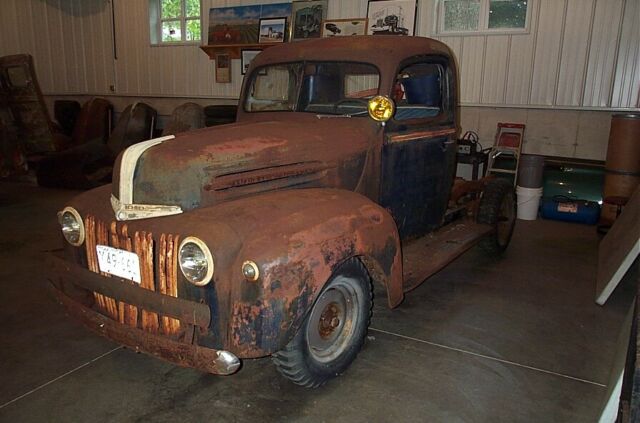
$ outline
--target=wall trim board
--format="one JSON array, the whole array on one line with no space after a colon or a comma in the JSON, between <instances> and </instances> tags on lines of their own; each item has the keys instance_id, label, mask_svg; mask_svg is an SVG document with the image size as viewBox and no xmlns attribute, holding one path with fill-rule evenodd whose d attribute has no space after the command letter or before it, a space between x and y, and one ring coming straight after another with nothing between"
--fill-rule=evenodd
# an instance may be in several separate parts
<instances>
[{"instance_id":1,"label":"wall trim board","mask_svg":"<svg viewBox=\"0 0 640 423\"><path fill-rule=\"evenodd\" d=\"M118 97L137 98L142 99L146 98L171 99L200 99L223 100L229 101L230 100L239 100L239 96L226 96L218 95L214 96L208 95L196 95L162 94L149 94L145 93L135 94L129 93L107 92L43 92L43 96L48 97Z\"/></svg>"}]
</instances>

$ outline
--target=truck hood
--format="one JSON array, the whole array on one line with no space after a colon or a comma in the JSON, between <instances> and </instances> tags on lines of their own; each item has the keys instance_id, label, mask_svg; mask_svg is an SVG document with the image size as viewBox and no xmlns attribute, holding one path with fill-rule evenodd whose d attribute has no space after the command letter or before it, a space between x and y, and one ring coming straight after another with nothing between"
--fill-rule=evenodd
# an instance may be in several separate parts
<instances>
[{"instance_id":1,"label":"truck hood","mask_svg":"<svg viewBox=\"0 0 640 423\"><path fill-rule=\"evenodd\" d=\"M146 145L135 145L142 154L127 154L126 150L118 159L114 168L113 196L117 201L128 195L132 203L139 205L176 206L184 211L240 197L268 191L293 187L337 187L353 190L357 189L372 142L381 133L378 126L370 119L341 117L327 118L301 113L291 113L291 120L239 123L203 129L178 135L171 139L149 140Z\"/></svg>"}]
</instances>

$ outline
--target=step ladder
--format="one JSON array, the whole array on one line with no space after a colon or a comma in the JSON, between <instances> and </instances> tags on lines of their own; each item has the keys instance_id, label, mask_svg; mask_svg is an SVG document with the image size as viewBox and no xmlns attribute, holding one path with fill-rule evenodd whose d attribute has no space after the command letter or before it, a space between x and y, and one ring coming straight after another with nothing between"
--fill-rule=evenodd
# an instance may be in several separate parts
<instances>
[{"instance_id":1,"label":"step ladder","mask_svg":"<svg viewBox=\"0 0 640 423\"><path fill-rule=\"evenodd\" d=\"M487 167L487 175L491 174L500 175L500 174L513 175L513 183L516 184L518 170L525 128L525 124L509 123L498 123L497 128L497 132L494 146L490 149Z\"/></svg>"}]
</instances>

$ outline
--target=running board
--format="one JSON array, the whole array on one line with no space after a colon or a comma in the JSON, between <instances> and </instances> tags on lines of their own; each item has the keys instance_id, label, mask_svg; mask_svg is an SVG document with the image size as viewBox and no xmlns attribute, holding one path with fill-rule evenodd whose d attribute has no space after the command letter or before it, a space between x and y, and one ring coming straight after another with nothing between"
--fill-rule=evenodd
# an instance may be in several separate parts
<instances>
[{"instance_id":1,"label":"running board","mask_svg":"<svg viewBox=\"0 0 640 423\"><path fill-rule=\"evenodd\" d=\"M405 293L414 289L421 284L428 278L443 268L456 258L476 244L479 239L493 231L495 227L485 224L480 224L466 219L459 222L452 223L423 237L408 242L403 247L403 289Z\"/></svg>"}]
</instances>

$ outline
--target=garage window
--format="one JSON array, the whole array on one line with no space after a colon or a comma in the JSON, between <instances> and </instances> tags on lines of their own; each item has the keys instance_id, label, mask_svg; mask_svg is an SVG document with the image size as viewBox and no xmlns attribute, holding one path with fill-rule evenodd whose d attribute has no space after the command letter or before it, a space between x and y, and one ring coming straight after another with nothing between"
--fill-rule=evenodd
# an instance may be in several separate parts
<instances>
[{"instance_id":1,"label":"garage window","mask_svg":"<svg viewBox=\"0 0 640 423\"><path fill-rule=\"evenodd\" d=\"M443 34L450 33L490 33L495 32L506 33L519 33L527 30L532 0L441 0L439 4L439 19L438 32Z\"/></svg>"},{"instance_id":2,"label":"garage window","mask_svg":"<svg viewBox=\"0 0 640 423\"><path fill-rule=\"evenodd\" d=\"M158 45L171 45L189 43L199 43L201 39L201 0L149 0L150 36L151 44Z\"/></svg>"}]
</instances>

